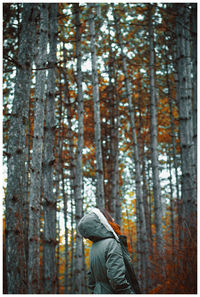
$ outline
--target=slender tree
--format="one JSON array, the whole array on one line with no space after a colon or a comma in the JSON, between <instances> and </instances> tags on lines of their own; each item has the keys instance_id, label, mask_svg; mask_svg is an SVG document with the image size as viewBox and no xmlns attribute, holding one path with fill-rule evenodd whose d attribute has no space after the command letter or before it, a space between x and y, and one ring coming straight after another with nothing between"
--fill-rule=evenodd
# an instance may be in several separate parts
<instances>
[{"instance_id":1,"label":"slender tree","mask_svg":"<svg viewBox=\"0 0 200 297\"><path fill-rule=\"evenodd\" d=\"M76 47L77 69L77 85L78 93L77 97L78 105L78 141L76 155L75 183L74 188L76 214L75 212L76 226L76 242L75 261L75 265L76 277L74 283L74 292L79 294L83 293L82 283L83 263L82 259L83 257L83 250L82 237L78 230L78 225L80 220L82 216L83 203L82 196L82 162L83 140L83 117L84 111L83 100L82 81L81 58L82 60L81 53L81 33L80 26L81 28L80 17L80 9L79 4L74 4L74 14L76 30Z\"/></svg>"},{"instance_id":2,"label":"slender tree","mask_svg":"<svg viewBox=\"0 0 200 297\"><path fill-rule=\"evenodd\" d=\"M195 182L197 178L197 131L197 4L193 2L192 7L191 13L192 19L192 69L193 77L192 81L193 87L193 134L194 150L194 154L195 178ZM197 195L197 194L198 193L194 194Z\"/></svg>"},{"instance_id":3,"label":"slender tree","mask_svg":"<svg viewBox=\"0 0 200 297\"><path fill-rule=\"evenodd\" d=\"M68 153L70 161L69 172L70 172L69 176L70 182L69 181L70 187L69 193L70 200L70 204L71 214L70 218L71 224L71 230L70 228L71 236L71 254L70 269L70 273L69 286L71 290L70 293L73 293L73 289L72 289L74 281L74 273L73 275L74 267L74 210L73 212L74 206L74 195L75 173L75 163L74 144L74 140L72 128L73 106L72 108L73 103L71 102L72 100L70 97L69 91L68 84L67 76L65 74L65 97L67 109L67 123L68 127L67 130L67 137L69 144L69 149ZM66 254L68 248L67 243L65 243L65 252ZM67 284L65 279L65 294L67 289ZM67 217L65 217L65 224L67 224ZM67 270L65 270L65 275L67 272ZM65 229L65 232L67 232L67 229ZM66 238L67 234L65 234Z\"/></svg>"},{"instance_id":4,"label":"slender tree","mask_svg":"<svg viewBox=\"0 0 200 297\"><path fill-rule=\"evenodd\" d=\"M175 254L175 226L174 213L175 215L174 208L174 201L173 192L172 175L172 162L170 152L170 145L168 149L169 151L168 158L169 176L170 195L170 225L171 235L172 253L172 262L175 263L176 263Z\"/></svg>"},{"instance_id":5,"label":"slender tree","mask_svg":"<svg viewBox=\"0 0 200 297\"><path fill-rule=\"evenodd\" d=\"M110 124L111 128L110 137L110 157L109 161L111 164L111 206L110 208L111 214L115 219L117 223L121 226L122 225L121 218L121 206L119 192L119 147L119 100L116 89L116 77L115 60L114 55L111 44L112 44L111 37L109 20L107 20L108 24L109 34L109 58L108 62L109 82L109 94L108 100L109 98L110 114Z\"/></svg>"},{"instance_id":6,"label":"slender tree","mask_svg":"<svg viewBox=\"0 0 200 297\"><path fill-rule=\"evenodd\" d=\"M19 44L18 63L16 75L15 90L14 98L13 102L12 115L10 119L8 150L8 175L7 184L6 207L6 254L7 276L8 294L22 294L27 293L27 273L25 252L24 219L27 207L25 191L26 193L25 174L25 151L26 129L28 114L28 106L30 94L32 64L33 60L33 54L32 50L35 44L36 30L37 5L25 3L23 6L22 20L22 24Z\"/></svg>"},{"instance_id":7,"label":"slender tree","mask_svg":"<svg viewBox=\"0 0 200 297\"><path fill-rule=\"evenodd\" d=\"M188 245L190 240L196 238L196 198L196 180L195 175L194 154L193 131L192 97L192 77L191 66L190 43L190 9L188 4L180 5L176 4L177 14L176 23L177 45L177 61L178 85L177 91L179 111L180 133L181 158L182 178L181 184L182 184L183 217L183 229L185 232L185 244Z\"/></svg>"},{"instance_id":8,"label":"slender tree","mask_svg":"<svg viewBox=\"0 0 200 297\"><path fill-rule=\"evenodd\" d=\"M157 111L156 100L155 77L155 73L154 69L155 67L154 54L155 56L154 49L154 35L152 19L152 12L153 6L149 3L149 53L150 81L150 98L151 102L150 104L151 126L151 148L152 170L153 186L154 208L155 216L156 238L156 249L160 259L160 261L163 254L163 246L162 221L162 217L163 213L161 199L160 184L159 173L158 152L157 129Z\"/></svg>"},{"instance_id":9,"label":"slender tree","mask_svg":"<svg viewBox=\"0 0 200 297\"><path fill-rule=\"evenodd\" d=\"M44 179L44 195L43 199L44 215L44 250L43 254L44 268L44 293L56 293L56 258L55 254L56 240L56 202L55 195L53 189L53 180L54 160L55 162L54 153L55 127L55 108L56 76L56 58L57 36L56 38L57 30L57 4L49 4L49 17L50 21L49 28L49 38L48 77L47 89L46 112L45 124L44 147L43 173Z\"/></svg>"},{"instance_id":10,"label":"slender tree","mask_svg":"<svg viewBox=\"0 0 200 297\"><path fill-rule=\"evenodd\" d=\"M44 112L45 92L46 74L46 70L38 70L36 77L35 96L34 128L33 147L33 152L32 157L30 185L29 204L29 246L28 269L28 290L29 294L36 294L40 292L40 286L39 288L40 280L40 222L41 186L42 164L43 141L44 129ZM38 53L36 63L36 68L45 68L47 60L47 52L48 30L47 32L48 24L48 4L41 4L40 9L40 29L38 49Z\"/></svg>"},{"instance_id":11,"label":"slender tree","mask_svg":"<svg viewBox=\"0 0 200 297\"><path fill-rule=\"evenodd\" d=\"M101 208L104 207L105 202L104 201L104 183L103 166L102 157L101 134L101 127L100 112L99 89L98 79L97 64L96 45L95 36L96 38L95 29L95 17L93 11L93 6L92 4L88 4L89 12L89 24L90 40L91 48L92 70L92 78L93 92L94 112L94 116L95 138L95 145L96 165L97 187L97 206Z\"/></svg>"}]
</instances>

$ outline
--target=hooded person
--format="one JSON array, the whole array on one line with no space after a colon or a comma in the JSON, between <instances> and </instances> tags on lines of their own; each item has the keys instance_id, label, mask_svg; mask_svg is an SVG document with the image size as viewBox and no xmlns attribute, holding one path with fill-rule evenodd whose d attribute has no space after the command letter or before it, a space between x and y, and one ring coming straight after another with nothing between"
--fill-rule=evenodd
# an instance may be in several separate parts
<instances>
[{"instance_id":1,"label":"hooded person","mask_svg":"<svg viewBox=\"0 0 200 297\"><path fill-rule=\"evenodd\" d=\"M93 243L90 251L89 258L88 285L91 293L98 294L131 294L140 293L138 284L134 273L133 266L130 265L131 259L128 253L126 237L121 235L120 228L106 210L100 210L97 208L93 208L89 213L83 216L79 223L78 228L82 236L92 241Z\"/></svg>"}]
</instances>

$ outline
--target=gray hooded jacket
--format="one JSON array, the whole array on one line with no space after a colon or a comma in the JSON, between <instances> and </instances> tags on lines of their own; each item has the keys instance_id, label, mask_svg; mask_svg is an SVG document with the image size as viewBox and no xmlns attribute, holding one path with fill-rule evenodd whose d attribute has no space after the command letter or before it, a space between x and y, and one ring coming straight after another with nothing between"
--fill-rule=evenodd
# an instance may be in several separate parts
<instances>
[{"instance_id":1,"label":"gray hooded jacket","mask_svg":"<svg viewBox=\"0 0 200 297\"><path fill-rule=\"evenodd\" d=\"M117 235L109 224L104 216L98 208L94 208L91 212L87 214L80 220L78 228L82 236L91 240L93 243L90 251L89 260L88 284L92 293L97 294L134 294L129 283L128 282L125 275L125 267L120 244L119 239Z\"/></svg>"}]
</instances>

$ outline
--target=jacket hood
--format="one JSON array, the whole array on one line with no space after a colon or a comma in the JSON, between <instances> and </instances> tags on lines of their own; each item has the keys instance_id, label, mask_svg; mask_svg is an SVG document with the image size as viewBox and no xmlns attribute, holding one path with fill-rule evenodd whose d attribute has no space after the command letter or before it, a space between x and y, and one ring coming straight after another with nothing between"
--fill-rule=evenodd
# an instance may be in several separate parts
<instances>
[{"instance_id":1,"label":"jacket hood","mask_svg":"<svg viewBox=\"0 0 200 297\"><path fill-rule=\"evenodd\" d=\"M95 208L94 207L91 211L83 216L78 225L78 227L79 231L84 238L88 238L92 241L97 241L106 238L114 237L117 241L119 241L119 237L118 236L115 232L99 209Z\"/></svg>"}]
</instances>

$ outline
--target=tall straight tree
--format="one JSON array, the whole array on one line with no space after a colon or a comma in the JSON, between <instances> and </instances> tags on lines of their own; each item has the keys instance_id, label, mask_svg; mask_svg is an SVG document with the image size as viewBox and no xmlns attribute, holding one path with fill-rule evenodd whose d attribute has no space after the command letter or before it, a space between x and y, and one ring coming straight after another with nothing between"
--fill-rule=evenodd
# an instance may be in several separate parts
<instances>
[{"instance_id":1,"label":"tall straight tree","mask_svg":"<svg viewBox=\"0 0 200 297\"><path fill-rule=\"evenodd\" d=\"M83 264L82 260L83 256L83 248L82 237L78 230L78 225L80 220L82 216L83 203L82 194L82 181L83 177L82 170L82 162L83 140L83 121L84 109L83 102L82 79L82 74L81 65L82 61L81 50L81 33L80 26L81 28L80 17L80 8L79 4L74 4L74 14L76 30L76 36L75 34L76 44L76 48L77 70L77 84L78 90L77 88L78 93L77 97L78 101L78 139L76 157L76 162L75 183L74 187L75 201L75 205L76 213L75 211L76 227L76 242L75 263L75 267L76 275L74 285L74 293L80 294L83 293L82 284L83 276L82 278L83 268Z\"/></svg>"},{"instance_id":2,"label":"tall straight tree","mask_svg":"<svg viewBox=\"0 0 200 297\"><path fill-rule=\"evenodd\" d=\"M169 145L168 149L169 153L168 154L168 161L169 173L169 177L170 197L170 227L171 233L172 257L172 263L176 264L175 253L175 228L174 211L174 205L173 192L172 175L172 165L170 147Z\"/></svg>"},{"instance_id":3,"label":"tall straight tree","mask_svg":"<svg viewBox=\"0 0 200 297\"><path fill-rule=\"evenodd\" d=\"M114 55L111 44L112 44L110 28L111 28L110 24L108 19L107 19L109 34L109 51L108 64L109 86L109 92L108 96L110 108L110 124L111 128L110 137L110 158L109 162L111 163L111 197L111 201L110 206L111 214L115 220L120 226L122 225L121 218L121 206L119 194L119 169L118 171L119 165L119 109L119 99L118 95L116 91L116 77L115 60Z\"/></svg>"},{"instance_id":4,"label":"tall straight tree","mask_svg":"<svg viewBox=\"0 0 200 297\"><path fill-rule=\"evenodd\" d=\"M149 261L148 257L149 253L149 249L147 237L146 222L145 217L143 197L141 177L141 163L139 154L139 150L137 137L135 121L133 105L132 101L130 84L128 75L126 57L124 49L124 45L122 39L118 13L117 12L114 7L114 4L112 4L113 9L113 13L115 24L115 26L121 52L122 63L125 80L126 95L128 99L129 109L129 113L131 128L133 144L134 154L134 159L136 174L136 196L138 208L138 213L139 227L141 231L139 240L141 245L141 250L143 250L142 256L142 260L144 264L142 273L145 275L145 281L148 281L148 275L150 267L149 266ZM144 283L144 290L148 287L148 283Z\"/></svg>"},{"instance_id":5,"label":"tall straight tree","mask_svg":"<svg viewBox=\"0 0 200 297\"><path fill-rule=\"evenodd\" d=\"M151 221L150 208L151 208L150 204L148 200L149 195L148 194L147 184L146 163L146 155L145 148L146 146L145 139L142 135L142 130L143 124L145 127L145 121L142 117L142 113L141 111L143 103L142 98L142 86L141 88L142 83L141 79L141 75L139 72L138 91L138 104L137 104L139 116L139 126L137 132L139 149L139 153L140 159L142 163L142 169L141 171L143 183L142 187L143 191L143 196L144 206L146 225L148 242L149 244L149 253L152 257L153 253L152 234L151 225Z\"/></svg>"},{"instance_id":6,"label":"tall straight tree","mask_svg":"<svg viewBox=\"0 0 200 297\"><path fill-rule=\"evenodd\" d=\"M23 294L27 293L27 273L25 252L24 223L23 219L27 209L25 191L26 193L25 176L25 155L26 127L27 123L31 81L33 54L32 50L35 45L37 5L27 3L23 4L22 22L22 26L19 43L18 66L16 74L15 89L12 112L10 122L8 146L8 175L7 184L6 207L6 254L7 276L8 294Z\"/></svg>"},{"instance_id":7,"label":"tall straight tree","mask_svg":"<svg viewBox=\"0 0 200 297\"><path fill-rule=\"evenodd\" d=\"M151 151L152 169L153 187L154 207L155 217L156 239L156 249L160 259L163 254L163 245L162 222L162 208L161 197L160 187L159 170L158 155L157 126L157 112L156 99L155 78L155 74L154 67L155 69L154 52L154 34L152 20L152 12L153 6L149 3L149 56L150 78L150 112L151 134Z\"/></svg>"},{"instance_id":8,"label":"tall straight tree","mask_svg":"<svg viewBox=\"0 0 200 297\"><path fill-rule=\"evenodd\" d=\"M56 292L56 257L55 253L56 241L56 202L55 195L53 191L53 180L54 160L55 162L54 153L55 129L55 103L56 81L56 68L57 30L57 4L53 3L54 4L49 4L49 42L48 71L47 96L46 104L46 108L45 129L44 139L43 182L44 192L43 196L44 218L44 248L43 252L44 272L44 291L46 294L50 293L52 294Z\"/></svg>"},{"instance_id":9,"label":"tall straight tree","mask_svg":"<svg viewBox=\"0 0 200 297\"><path fill-rule=\"evenodd\" d=\"M46 70L38 70L36 77L35 96L34 128L33 147L32 160L30 176L30 183L29 206L29 230L28 234L29 244L28 269L28 290L29 294L37 294L40 292L40 288L39 284L40 280L40 222L41 188L42 160L43 146L44 124L44 104L46 77ZM48 24L48 4L40 4L40 28L38 48L38 52L35 64L36 68L40 69L45 68L47 60L47 52L48 30L47 32Z\"/></svg>"},{"instance_id":10,"label":"tall straight tree","mask_svg":"<svg viewBox=\"0 0 200 297\"><path fill-rule=\"evenodd\" d=\"M193 137L193 123L192 100L192 76L191 65L190 42L190 8L188 4L178 4L175 6L177 13L176 23L177 45L177 60L178 86L177 91L179 112L180 132L181 159L182 177L182 182L181 180L182 188L183 214L183 222L184 238L187 248L190 243L190 240L196 238L196 219L197 205L196 188L195 159Z\"/></svg>"},{"instance_id":11,"label":"tall straight tree","mask_svg":"<svg viewBox=\"0 0 200 297\"><path fill-rule=\"evenodd\" d=\"M193 85L193 133L194 151L194 155L195 175L195 179L197 179L197 5L198 4L194 3L192 5L192 12L191 10L192 18L192 67L193 77L192 81Z\"/></svg>"},{"instance_id":12,"label":"tall straight tree","mask_svg":"<svg viewBox=\"0 0 200 297\"><path fill-rule=\"evenodd\" d=\"M170 113L170 124L171 128L172 146L172 151L174 167L175 171L176 183L176 191L177 199L179 202L179 185L178 168L178 163L176 151L176 141L175 128L173 112L173 99L172 99L170 83L169 78L169 72L167 64L167 61L166 64L166 75L168 94L168 98Z\"/></svg>"},{"instance_id":13,"label":"tall straight tree","mask_svg":"<svg viewBox=\"0 0 200 297\"><path fill-rule=\"evenodd\" d=\"M92 75L93 97L94 108L95 136L95 145L96 165L97 187L97 198L96 203L98 207L103 208L105 204L104 193L104 177L103 166L102 155L101 132L101 126L100 109L99 90L98 77L97 66L96 43L95 36L96 38L95 29L95 17L93 11L93 6L92 4L88 4L89 12L89 23L90 41L91 47L92 69Z\"/></svg>"},{"instance_id":14,"label":"tall straight tree","mask_svg":"<svg viewBox=\"0 0 200 297\"><path fill-rule=\"evenodd\" d=\"M67 137L69 144L69 153L68 151L70 162L70 169L69 167L70 174L69 178L70 180L69 185L70 183L70 192L69 197L71 201L70 205L71 211L71 219L70 217L71 223L71 255L70 268L70 272L69 287L71 288L71 292L69 293L73 293L72 286L73 288L74 278L74 273L73 275L74 267L74 215L73 211L74 203L74 195L75 175L75 163L74 144L74 140L72 127L73 111L73 106L72 108L73 103L71 101L68 84L68 79L66 74L64 74L65 88L64 87L65 93L65 97L67 109ZM65 281L65 293L67 293L66 291L67 289L67 285ZM65 243L65 252L68 248ZM65 223L67 224L66 220L67 218L66 216L65 218ZM65 232L67 231L65 228Z\"/></svg>"}]
</instances>

